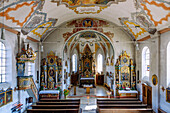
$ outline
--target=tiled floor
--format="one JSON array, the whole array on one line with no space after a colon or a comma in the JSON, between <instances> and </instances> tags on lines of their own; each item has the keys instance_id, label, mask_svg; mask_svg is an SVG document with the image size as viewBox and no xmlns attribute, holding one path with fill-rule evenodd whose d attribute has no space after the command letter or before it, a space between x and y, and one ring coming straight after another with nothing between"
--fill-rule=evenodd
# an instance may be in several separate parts
<instances>
[{"instance_id":1,"label":"tiled floor","mask_svg":"<svg viewBox=\"0 0 170 113\"><path fill-rule=\"evenodd\" d=\"M80 104L81 104L80 106L82 110L82 113L96 113L97 104L96 100L96 96L107 96L107 92L106 94L107 89L102 86L96 86L96 88L91 88L90 90L90 94L86 94L86 89L82 88L76 87L76 95L74 95L74 91L73 87L70 91L70 95L69 93L68 98L80 98L81 100ZM88 98L89 96L89 100Z\"/></svg>"}]
</instances>

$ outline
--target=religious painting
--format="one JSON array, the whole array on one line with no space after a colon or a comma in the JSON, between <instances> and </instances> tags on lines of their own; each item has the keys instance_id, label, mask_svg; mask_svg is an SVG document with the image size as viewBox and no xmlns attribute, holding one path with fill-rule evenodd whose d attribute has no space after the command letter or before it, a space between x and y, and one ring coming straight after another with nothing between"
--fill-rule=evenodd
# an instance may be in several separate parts
<instances>
[{"instance_id":1,"label":"religious painting","mask_svg":"<svg viewBox=\"0 0 170 113\"><path fill-rule=\"evenodd\" d=\"M0 107L4 105L5 105L5 91L4 90L0 90Z\"/></svg>"},{"instance_id":2,"label":"religious painting","mask_svg":"<svg viewBox=\"0 0 170 113\"><path fill-rule=\"evenodd\" d=\"M80 38L90 39L91 38L97 38L96 34L93 32L88 31L86 32L82 32L84 33L80 34Z\"/></svg>"},{"instance_id":3,"label":"religious painting","mask_svg":"<svg viewBox=\"0 0 170 113\"><path fill-rule=\"evenodd\" d=\"M156 75L153 75L152 78L152 83L155 87L157 85L158 81L158 79Z\"/></svg>"},{"instance_id":4,"label":"religious painting","mask_svg":"<svg viewBox=\"0 0 170 113\"><path fill-rule=\"evenodd\" d=\"M32 76L17 76L17 84L18 90L24 90L32 88L31 87L31 82Z\"/></svg>"},{"instance_id":5,"label":"religious painting","mask_svg":"<svg viewBox=\"0 0 170 113\"><path fill-rule=\"evenodd\" d=\"M83 20L83 27L93 27L93 20L91 19L87 19Z\"/></svg>"},{"instance_id":6,"label":"religious painting","mask_svg":"<svg viewBox=\"0 0 170 113\"><path fill-rule=\"evenodd\" d=\"M89 59L86 59L85 61L85 65L84 65L86 69L89 69L90 67L90 63Z\"/></svg>"},{"instance_id":7,"label":"religious painting","mask_svg":"<svg viewBox=\"0 0 170 113\"><path fill-rule=\"evenodd\" d=\"M18 63L16 64L17 66L17 75L20 76L24 76L25 70L25 63Z\"/></svg>"},{"instance_id":8,"label":"religious painting","mask_svg":"<svg viewBox=\"0 0 170 113\"><path fill-rule=\"evenodd\" d=\"M81 5L85 6L89 5L88 6L90 5L91 6L101 5L106 6L111 2L114 2L115 4L114 0L62 0L62 3L66 3L70 6L72 6L77 7ZM119 0L115 0L118 2L121 1ZM127 1L125 0L121 0L122 1Z\"/></svg>"},{"instance_id":9,"label":"religious painting","mask_svg":"<svg viewBox=\"0 0 170 113\"><path fill-rule=\"evenodd\" d=\"M54 68L50 68L48 71L48 75L51 77L55 77L55 72Z\"/></svg>"},{"instance_id":10,"label":"religious painting","mask_svg":"<svg viewBox=\"0 0 170 113\"><path fill-rule=\"evenodd\" d=\"M121 80L124 81L128 81L129 80L129 76L130 72L129 71L129 67L128 66L124 66L122 67L121 68Z\"/></svg>"},{"instance_id":11,"label":"religious painting","mask_svg":"<svg viewBox=\"0 0 170 113\"><path fill-rule=\"evenodd\" d=\"M170 88L166 88L166 100L169 104L170 102Z\"/></svg>"},{"instance_id":12,"label":"religious painting","mask_svg":"<svg viewBox=\"0 0 170 113\"><path fill-rule=\"evenodd\" d=\"M12 102L12 96L13 98L12 93L12 88L8 88L6 91L6 104L10 102Z\"/></svg>"}]
</instances>

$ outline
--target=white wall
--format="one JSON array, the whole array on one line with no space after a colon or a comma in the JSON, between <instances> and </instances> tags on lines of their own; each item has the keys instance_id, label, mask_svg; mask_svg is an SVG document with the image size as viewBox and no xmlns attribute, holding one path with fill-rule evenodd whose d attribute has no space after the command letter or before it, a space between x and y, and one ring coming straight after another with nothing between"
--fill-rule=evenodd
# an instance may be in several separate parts
<instances>
[{"instance_id":1,"label":"white wall","mask_svg":"<svg viewBox=\"0 0 170 113\"><path fill-rule=\"evenodd\" d=\"M154 111L157 112L159 107L167 112L170 112L169 105L170 107L170 104L166 102L166 94L165 90L164 92L162 91L160 86L164 86L165 88L167 87L166 76L167 76L166 71L166 51L167 45L170 40L170 32L166 32L166 33L160 35L160 40L158 36L147 40L139 44L139 51L137 51L136 58L137 65L136 66L136 71L139 70L139 80L141 80L141 83L137 84L137 88L140 92L140 98L142 101L142 83L147 82L148 85L152 87L152 106ZM142 51L145 46L149 47L150 51L150 72L149 81L143 80L142 77ZM156 74L158 78L158 83L155 87L152 83L152 75L153 75ZM159 57L160 54L160 59ZM160 98L160 103L159 101ZM160 61L160 65L159 63ZM159 83L160 81L160 85Z\"/></svg>"},{"instance_id":2,"label":"white wall","mask_svg":"<svg viewBox=\"0 0 170 113\"><path fill-rule=\"evenodd\" d=\"M3 111L3 113L9 113L11 112L12 104L13 104L20 100L19 99L19 97L22 104L23 104L23 108L25 108L25 102L26 104L25 99L30 96L26 93L28 92L23 90L21 91L20 92L20 98L18 95L18 91L14 91L14 88L17 87L17 81L16 76L17 78L16 65L16 55L18 51L18 46L17 35L7 31L5 31L5 41L1 40L5 45L7 49L7 70L6 68L7 75L5 79L6 79L6 83L0 83L0 89L4 88L3 89L5 90L10 87L13 89L13 101L10 103L1 107L0 108L0 112ZM36 49L35 43L33 49ZM37 66L36 67L37 69ZM34 77L35 79L35 76Z\"/></svg>"},{"instance_id":3,"label":"white wall","mask_svg":"<svg viewBox=\"0 0 170 113\"><path fill-rule=\"evenodd\" d=\"M167 46L169 41L170 43L170 31L168 32L167 32L161 35L161 38L160 45L161 43L160 48L160 56L161 54L160 60L161 64L160 62L160 86L164 86L165 88L169 87L167 85L167 76L170 76L170 75L167 75L167 69L170 69L170 67L167 67L167 62L166 64L167 60ZM164 110L168 113L170 113L170 103L166 102L166 90L163 92L160 88L160 108Z\"/></svg>"}]
</instances>

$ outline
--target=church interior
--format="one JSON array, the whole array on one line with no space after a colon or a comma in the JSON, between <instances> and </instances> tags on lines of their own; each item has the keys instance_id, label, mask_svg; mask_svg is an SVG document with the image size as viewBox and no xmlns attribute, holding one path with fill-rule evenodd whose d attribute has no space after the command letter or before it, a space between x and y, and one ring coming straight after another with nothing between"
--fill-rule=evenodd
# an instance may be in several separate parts
<instances>
[{"instance_id":1,"label":"church interior","mask_svg":"<svg viewBox=\"0 0 170 113\"><path fill-rule=\"evenodd\" d=\"M170 113L170 19L170 0L0 0L0 91L0 113Z\"/></svg>"}]
</instances>

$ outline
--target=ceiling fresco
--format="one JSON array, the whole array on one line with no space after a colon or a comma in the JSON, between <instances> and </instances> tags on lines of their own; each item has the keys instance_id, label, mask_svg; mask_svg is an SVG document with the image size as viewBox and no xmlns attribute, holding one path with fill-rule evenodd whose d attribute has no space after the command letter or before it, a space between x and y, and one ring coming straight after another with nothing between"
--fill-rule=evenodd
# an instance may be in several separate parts
<instances>
[{"instance_id":1,"label":"ceiling fresco","mask_svg":"<svg viewBox=\"0 0 170 113\"><path fill-rule=\"evenodd\" d=\"M104 34L110 38L110 39L113 38L114 34L108 31L109 32L104 32L103 28L101 27L108 27L110 25L109 22L105 22L107 21L91 18L84 18L80 19L74 20L70 22L68 22L66 26L69 27L74 27L72 32L67 32L63 34L63 36L65 39L65 41L72 35L77 32L84 30L93 30L98 31Z\"/></svg>"},{"instance_id":2,"label":"ceiling fresco","mask_svg":"<svg viewBox=\"0 0 170 113\"><path fill-rule=\"evenodd\" d=\"M34 9L35 11L38 5L35 1L29 1L27 2L21 2L10 7L5 8L4 6L3 12L2 10L0 13L0 17L4 17L6 21L12 21L12 23L16 23L17 25L21 27L27 22L30 17L34 12ZM18 12L22 13L22 18L19 18L21 17L17 14ZM23 12L24 9L26 9L28 10Z\"/></svg>"},{"instance_id":3,"label":"ceiling fresco","mask_svg":"<svg viewBox=\"0 0 170 113\"><path fill-rule=\"evenodd\" d=\"M126 30L128 31L128 34L129 32L131 36L136 40L138 37L148 31L146 31L146 30L134 21L129 21L129 19L127 18L119 18L122 25L124 25Z\"/></svg>"},{"instance_id":4,"label":"ceiling fresco","mask_svg":"<svg viewBox=\"0 0 170 113\"><path fill-rule=\"evenodd\" d=\"M111 41L114 35L114 34L108 31L105 33L102 27L110 27L110 22L123 28L127 32L128 32L133 39L138 40L148 35L154 35L156 32L166 28L169 28L170 24L169 20L170 14L170 4L169 0L0 0L0 23L1 23L7 26L17 28L16 31L21 31L23 35L26 35L38 41L43 41L44 37L51 32L56 28L63 23L68 22L66 27L75 27L71 31L63 34L63 37L67 40L70 36L79 31L84 30L94 30L102 33L109 37ZM93 19L95 18L102 18L100 19ZM103 19L106 20L108 21L103 21ZM69 22L73 19L74 21ZM76 19L81 18L83 19Z\"/></svg>"},{"instance_id":5,"label":"ceiling fresco","mask_svg":"<svg viewBox=\"0 0 170 113\"><path fill-rule=\"evenodd\" d=\"M152 22L153 22L155 26L158 26L158 24L162 24L164 20L165 21L168 21L168 17L170 17L170 2L162 0L140 0L139 3L146 13L149 17ZM155 9L158 9L159 11L159 13L161 13L160 17L157 16L157 11L156 13L152 11Z\"/></svg>"},{"instance_id":6,"label":"ceiling fresco","mask_svg":"<svg viewBox=\"0 0 170 113\"><path fill-rule=\"evenodd\" d=\"M124 2L127 0L51 0L51 2L56 3L59 5L60 4L65 4L70 9L74 10L75 13L80 14L88 14L93 13L91 14L99 13L104 9L108 7L112 4L118 4L120 2Z\"/></svg>"}]
</instances>

